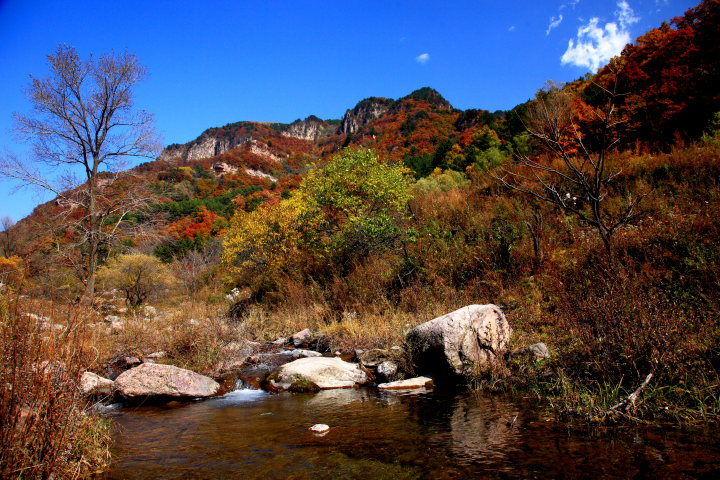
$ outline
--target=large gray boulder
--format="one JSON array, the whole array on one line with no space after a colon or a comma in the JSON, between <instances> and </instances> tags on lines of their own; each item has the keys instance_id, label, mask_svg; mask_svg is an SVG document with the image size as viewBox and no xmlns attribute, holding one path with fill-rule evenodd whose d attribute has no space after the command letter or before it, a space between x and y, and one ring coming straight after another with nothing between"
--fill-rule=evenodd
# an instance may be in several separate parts
<instances>
[{"instance_id":1,"label":"large gray boulder","mask_svg":"<svg viewBox=\"0 0 720 480\"><path fill-rule=\"evenodd\" d=\"M494 304L467 306L417 326L409 332L406 338L407 349L418 372L442 376L471 376L488 371L501 358L509 343L512 331L501 309Z\"/></svg>"},{"instance_id":2,"label":"large gray boulder","mask_svg":"<svg viewBox=\"0 0 720 480\"><path fill-rule=\"evenodd\" d=\"M145 363L128 370L119 375L115 381L116 392L128 399L149 398L161 399L165 398L178 399L201 398L213 396L219 391L220 385L210 378L175 366L149 363Z\"/></svg>"},{"instance_id":3,"label":"large gray boulder","mask_svg":"<svg viewBox=\"0 0 720 480\"><path fill-rule=\"evenodd\" d=\"M310 357L295 360L280 367L270 378L270 382L273 387L280 390L312 390L314 386L320 389L351 388L357 384L362 384L368 381L366 373L356 364L346 362L336 357Z\"/></svg>"}]
</instances>

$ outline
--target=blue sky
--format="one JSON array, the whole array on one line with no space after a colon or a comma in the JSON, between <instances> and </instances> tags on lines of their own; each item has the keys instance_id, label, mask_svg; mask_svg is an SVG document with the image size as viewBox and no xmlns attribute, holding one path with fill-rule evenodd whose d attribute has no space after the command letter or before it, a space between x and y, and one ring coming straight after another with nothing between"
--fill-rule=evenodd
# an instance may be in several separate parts
<instances>
[{"instance_id":1,"label":"blue sky","mask_svg":"<svg viewBox=\"0 0 720 480\"><path fill-rule=\"evenodd\" d=\"M137 104L155 114L156 126L165 144L190 141L206 128L240 120L289 121L312 114L325 118L338 118L359 100L368 96L400 97L421 86L434 86L457 108L507 109L529 98L546 80L569 81L605 63L625 42L698 3L684 0L484 0L466 1L294 2L266 1L188 2L180 1L64 1L42 2L0 0L0 149L22 153L26 147L12 135L12 112L29 112L24 92L30 75L41 76L47 71L45 56L61 43L75 46L83 54L128 50L138 55L151 75L137 90ZM48 197L33 191L14 192L13 184L0 183L0 215L20 219Z\"/></svg>"}]
</instances>

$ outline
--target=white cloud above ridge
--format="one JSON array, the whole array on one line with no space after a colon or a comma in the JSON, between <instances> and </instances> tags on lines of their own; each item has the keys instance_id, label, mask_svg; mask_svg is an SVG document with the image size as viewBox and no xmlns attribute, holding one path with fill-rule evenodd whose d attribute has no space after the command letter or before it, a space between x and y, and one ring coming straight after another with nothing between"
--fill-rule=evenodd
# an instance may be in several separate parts
<instances>
[{"instance_id":1,"label":"white cloud above ridge","mask_svg":"<svg viewBox=\"0 0 720 480\"><path fill-rule=\"evenodd\" d=\"M423 65L427 63L430 59L430 57L429 53L422 53L415 57L415 61L420 64Z\"/></svg>"},{"instance_id":2,"label":"white cloud above ridge","mask_svg":"<svg viewBox=\"0 0 720 480\"><path fill-rule=\"evenodd\" d=\"M588 23L580 26L575 39L570 39L566 50L561 58L562 65L573 65L586 68L592 72L595 72L612 58L621 53L622 49L630 42L631 38L629 27L639 21L639 17L635 13L626 0L619 0L617 4L617 9L615 13L616 20L601 26L598 16L591 18Z\"/></svg>"}]
</instances>

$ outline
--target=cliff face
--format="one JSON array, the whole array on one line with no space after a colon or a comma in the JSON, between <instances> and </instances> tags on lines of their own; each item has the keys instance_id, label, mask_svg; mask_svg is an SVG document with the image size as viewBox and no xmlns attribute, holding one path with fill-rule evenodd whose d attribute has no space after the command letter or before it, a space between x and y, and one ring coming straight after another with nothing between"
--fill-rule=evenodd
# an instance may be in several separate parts
<instances>
[{"instance_id":1,"label":"cliff face","mask_svg":"<svg viewBox=\"0 0 720 480\"><path fill-rule=\"evenodd\" d=\"M351 135L357 132L373 121L379 118L388 111L393 105L395 101L391 99L382 97L370 97L361 101L352 109L347 110L341 121L341 125L338 132L345 135Z\"/></svg>"},{"instance_id":2,"label":"cliff face","mask_svg":"<svg viewBox=\"0 0 720 480\"><path fill-rule=\"evenodd\" d=\"M215 157L247 144L252 153L277 161L281 160L267 147L273 143L269 139L281 137L298 140L316 146L323 144L339 144L343 136L348 142L351 136L358 134L365 135L371 125L379 124L401 110L412 112L419 108L443 114L457 112L449 102L433 89L425 87L397 100L384 97L370 97L360 101L353 109L348 109L341 120L325 120L313 115L295 121L289 124L278 123L240 122L206 130L196 139L184 144L169 145L158 159L178 164ZM274 143L282 143L278 140Z\"/></svg>"},{"instance_id":3,"label":"cliff face","mask_svg":"<svg viewBox=\"0 0 720 480\"><path fill-rule=\"evenodd\" d=\"M316 141L323 137L327 137L333 135L336 129L336 125L331 122L323 120L313 115L312 115L303 120L299 119L287 126L285 130L280 133L284 136L310 141Z\"/></svg>"},{"instance_id":4,"label":"cliff face","mask_svg":"<svg viewBox=\"0 0 720 480\"><path fill-rule=\"evenodd\" d=\"M243 133L227 135L219 129L209 129L204 132L196 139L185 144L177 144L166 147L160 155L159 160L169 161L173 163L183 163L218 156L232 149L242 145L250 141L251 136Z\"/></svg>"}]
</instances>

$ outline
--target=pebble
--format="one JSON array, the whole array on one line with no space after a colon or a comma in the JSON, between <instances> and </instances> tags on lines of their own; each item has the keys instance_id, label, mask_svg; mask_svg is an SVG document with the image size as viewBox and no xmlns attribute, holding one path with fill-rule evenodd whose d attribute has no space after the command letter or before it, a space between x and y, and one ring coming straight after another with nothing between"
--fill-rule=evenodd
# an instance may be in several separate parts
<instances>
[{"instance_id":1,"label":"pebble","mask_svg":"<svg viewBox=\"0 0 720 480\"><path fill-rule=\"evenodd\" d=\"M331 428L327 425L325 424L316 424L309 428L310 431L317 433L322 433L326 432Z\"/></svg>"}]
</instances>

